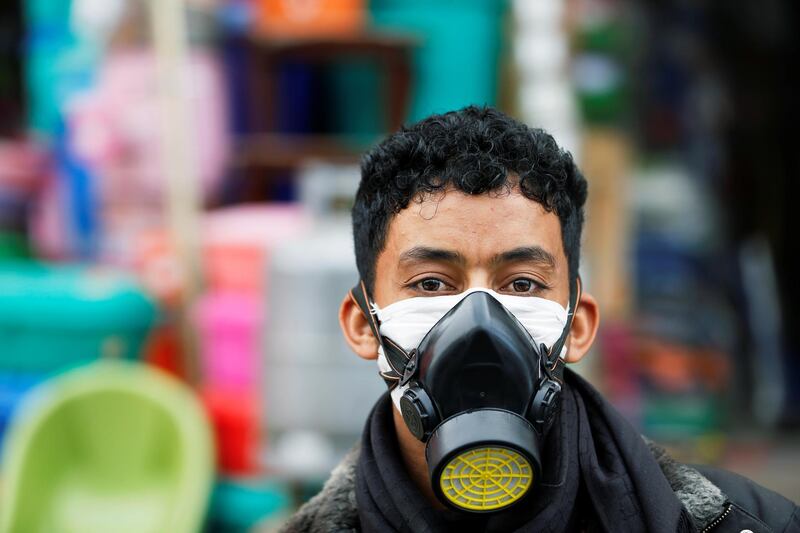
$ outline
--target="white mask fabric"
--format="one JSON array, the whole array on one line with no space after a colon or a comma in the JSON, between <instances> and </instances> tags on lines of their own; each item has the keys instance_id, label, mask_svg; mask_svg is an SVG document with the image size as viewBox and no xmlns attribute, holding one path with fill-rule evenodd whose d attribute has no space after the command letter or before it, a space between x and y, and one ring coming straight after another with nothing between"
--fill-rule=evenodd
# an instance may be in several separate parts
<instances>
[{"instance_id":1,"label":"white mask fabric","mask_svg":"<svg viewBox=\"0 0 800 533\"><path fill-rule=\"evenodd\" d=\"M414 297L398 301L382 309L373 303L373 311L380 323L380 334L391 339L407 352L417 347L425 336L444 315L469 294L480 291L487 293L501 303L522 325L528 332L536 343L552 347L559 339L567 322L569 312L557 302L539 297L503 295L486 288L473 288L455 295L424 297ZM391 368L382 347L378 351L378 367L381 372L389 372ZM399 401L407 387L396 386L391 392L393 402L399 410ZM566 357L566 345L561 350L560 357Z\"/></svg>"}]
</instances>

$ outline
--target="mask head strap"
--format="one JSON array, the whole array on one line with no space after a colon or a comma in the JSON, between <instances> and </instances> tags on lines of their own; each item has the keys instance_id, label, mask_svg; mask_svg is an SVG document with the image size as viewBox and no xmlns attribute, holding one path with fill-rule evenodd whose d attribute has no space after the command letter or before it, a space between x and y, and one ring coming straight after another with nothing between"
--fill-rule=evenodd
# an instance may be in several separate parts
<instances>
[{"instance_id":1,"label":"mask head strap","mask_svg":"<svg viewBox=\"0 0 800 533\"><path fill-rule=\"evenodd\" d=\"M381 372L381 376L390 388L394 387L400 380L403 377L410 355L392 340L380 334L379 323L377 317L372 309L372 301L368 293L365 283L361 279L358 284L349 293L350 297L360 310L366 319L374 336L382 348L391 369L391 371L385 372Z\"/></svg>"},{"instance_id":2,"label":"mask head strap","mask_svg":"<svg viewBox=\"0 0 800 533\"><path fill-rule=\"evenodd\" d=\"M568 311L567 321L560 337L552 347L548 355L548 364L551 365L550 370L554 370L561 359L560 355L570 332L574 316L578 302L582 293L582 282L580 276L577 276L575 283L571 288L570 293L570 299Z\"/></svg>"}]
</instances>

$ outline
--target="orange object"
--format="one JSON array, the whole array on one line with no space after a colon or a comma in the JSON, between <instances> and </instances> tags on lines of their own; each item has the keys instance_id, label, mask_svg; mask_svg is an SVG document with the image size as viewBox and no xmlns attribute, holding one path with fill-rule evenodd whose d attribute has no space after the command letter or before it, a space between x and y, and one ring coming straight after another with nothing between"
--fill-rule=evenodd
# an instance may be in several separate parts
<instances>
[{"instance_id":1,"label":"orange object","mask_svg":"<svg viewBox=\"0 0 800 533\"><path fill-rule=\"evenodd\" d=\"M265 275L266 253L263 248L251 243L235 243L213 242L205 245L203 250L204 260L204 270L207 286L219 289L247 292L253 294L260 294L262 290L262 279Z\"/></svg>"},{"instance_id":2,"label":"orange object","mask_svg":"<svg viewBox=\"0 0 800 533\"><path fill-rule=\"evenodd\" d=\"M257 4L257 24L259 30L271 36L284 37L313 37L358 33L364 26L366 6L363 0L259 0Z\"/></svg>"}]
</instances>

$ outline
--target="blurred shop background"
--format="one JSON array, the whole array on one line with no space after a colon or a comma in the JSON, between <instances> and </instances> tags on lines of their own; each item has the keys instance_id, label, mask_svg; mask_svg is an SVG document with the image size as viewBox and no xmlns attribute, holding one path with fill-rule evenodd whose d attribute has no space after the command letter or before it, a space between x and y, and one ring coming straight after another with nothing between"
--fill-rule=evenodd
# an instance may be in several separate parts
<instances>
[{"instance_id":1,"label":"blurred shop background","mask_svg":"<svg viewBox=\"0 0 800 533\"><path fill-rule=\"evenodd\" d=\"M798 186L796 85L792 78L795 5L790 1L567 0L4 0L0 13L0 531L118 530L108 524L132 523L135 532L159 523L171 531L270 531L320 488L331 469L358 438L367 413L384 388L373 364L351 355L340 334L336 312L342 296L357 281L348 211L359 179L358 154L403 123L470 104L494 105L529 124L546 129L575 156L591 184L582 268L586 286L602 304L603 324L594 352L579 369L645 434L667 445L682 460L722 464L800 502L800 336L796 223L792 223Z\"/></svg>"}]
</instances>

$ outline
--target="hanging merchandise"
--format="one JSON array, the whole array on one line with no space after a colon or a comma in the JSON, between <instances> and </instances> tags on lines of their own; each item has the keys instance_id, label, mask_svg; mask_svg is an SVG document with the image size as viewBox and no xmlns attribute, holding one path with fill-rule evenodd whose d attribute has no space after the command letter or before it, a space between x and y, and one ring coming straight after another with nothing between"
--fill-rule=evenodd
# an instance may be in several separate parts
<instances>
[{"instance_id":1,"label":"hanging merchandise","mask_svg":"<svg viewBox=\"0 0 800 533\"><path fill-rule=\"evenodd\" d=\"M101 56L101 50L98 45L75 33L71 26L72 0L55 1L47 0L24 0L26 28L27 35L25 48L26 64L26 77L29 127L35 132L46 137L57 135L64 119L63 110L75 94L93 86L95 72Z\"/></svg>"},{"instance_id":2,"label":"hanging merchandise","mask_svg":"<svg viewBox=\"0 0 800 533\"><path fill-rule=\"evenodd\" d=\"M165 193L161 162L162 155L157 141L159 111L155 58L151 52L129 50L117 52L108 56L99 74L95 89L83 93L69 106L68 119L72 133L72 148L99 175L100 197L105 205L138 203L161 205ZM228 152L227 121L222 77L216 60L211 54L199 51L191 57L184 78L187 96L193 109L202 109L203 113L194 113L195 128L191 154L197 161L203 192L208 195L223 174Z\"/></svg>"},{"instance_id":3,"label":"hanging merchandise","mask_svg":"<svg viewBox=\"0 0 800 533\"><path fill-rule=\"evenodd\" d=\"M108 41L113 31L125 13L126 0L72 0L71 21L72 29L76 34L104 46Z\"/></svg>"},{"instance_id":4,"label":"hanging merchandise","mask_svg":"<svg viewBox=\"0 0 800 533\"><path fill-rule=\"evenodd\" d=\"M590 124L619 125L626 115L630 108L626 63L630 48L627 42L629 29L620 15L622 8L619 2L587 2L580 15L577 36L577 52L573 60L573 82L576 88L580 110L585 121Z\"/></svg>"},{"instance_id":5,"label":"hanging merchandise","mask_svg":"<svg viewBox=\"0 0 800 533\"><path fill-rule=\"evenodd\" d=\"M49 172L49 159L41 146L31 141L0 141L0 260L19 259L29 258L31 254L29 237L30 233L29 221L36 194L46 180Z\"/></svg>"},{"instance_id":6,"label":"hanging merchandise","mask_svg":"<svg viewBox=\"0 0 800 533\"><path fill-rule=\"evenodd\" d=\"M572 154L575 160L580 160L581 149L573 82L569 75L569 45L565 22L565 6L563 0L541 0L534 2L515 0L513 4L513 39L512 43L515 71L518 77L517 100L520 117L527 123L544 129L554 136L558 143Z\"/></svg>"}]
</instances>

